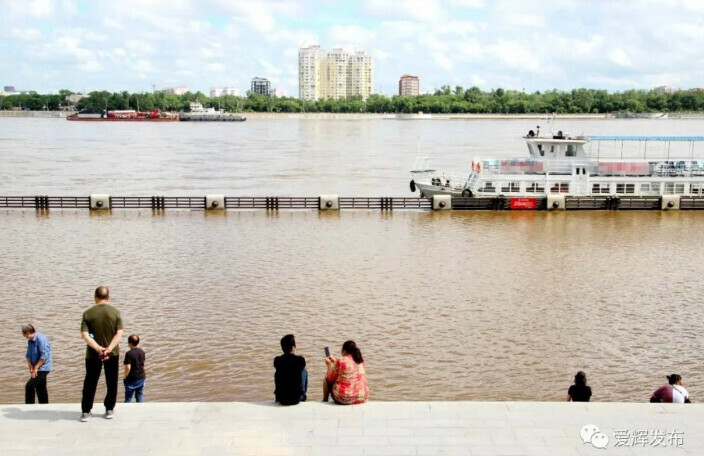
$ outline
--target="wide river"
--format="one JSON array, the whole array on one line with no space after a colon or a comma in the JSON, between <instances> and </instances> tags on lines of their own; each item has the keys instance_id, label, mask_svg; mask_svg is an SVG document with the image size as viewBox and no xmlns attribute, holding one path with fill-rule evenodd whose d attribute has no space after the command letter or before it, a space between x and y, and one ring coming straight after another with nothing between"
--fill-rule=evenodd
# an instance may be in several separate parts
<instances>
[{"instance_id":1,"label":"wide river","mask_svg":"<svg viewBox=\"0 0 704 456\"><path fill-rule=\"evenodd\" d=\"M92 290L104 283L111 288L113 304L122 312L126 334L139 333L147 356L146 400L261 401L273 398L273 357L280 353L279 339L288 332L296 335L299 353L306 357L310 376L309 399L319 400L324 367L323 346L337 353L345 339L356 339L366 359L372 400L563 400L576 371L585 370L597 401L645 401L670 373L681 373L694 401L702 400L704 381L701 359L704 348L704 276L698 267L704 257L704 212L468 212L244 212L209 213L172 210L157 216L148 211L116 210L111 214L91 214L83 210L53 210L48 215L29 210L0 210L0 403L22 403L27 370L21 324L32 322L51 339L55 363L48 385L52 402L80 402L84 347L79 332L81 313L92 304ZM68 122L61 119L1 119L0 124L0 195L148 195L311 196L332 192L345 196L410 196L408 170L418 154L432 156L437 168L465 172L473 155L523 156L528 152L520 136L536 125L534 120L486 121L446 121L250 119L244 124L190 123L154 124ZM703 120L558 121L556 127L576 134L703 134Z\"/></svg>"}]
</instances>

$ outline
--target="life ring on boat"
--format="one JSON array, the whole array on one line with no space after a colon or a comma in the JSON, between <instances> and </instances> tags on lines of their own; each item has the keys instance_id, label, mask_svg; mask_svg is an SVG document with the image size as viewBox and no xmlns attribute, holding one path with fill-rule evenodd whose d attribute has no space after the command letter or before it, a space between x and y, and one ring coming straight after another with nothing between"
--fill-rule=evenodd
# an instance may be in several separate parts
<instances>
[{"instance_id":1,"label":"life ring on boat","mask_svg":"<svg viewBox=\"0 0 704 456\"><path fill-rule=\"evenodd\" d=\"M481 164L482 163L478 162L476 164L476 171L477 173L481 172Z\"/></svg>"},{"instance_id":2,"label":"life ring on boat","mask_svg":"<svg viewBox=\"0 0 704 456\"><path fill-rule=\"evenodd\" d=\"M410 188L411 192L415 192L416 190L416 186L414 180L411 180L410 183Z\"/></svg>"},{"instance_id":3,"label":"life ring on boat","mask_svg":"<svg viewBox=\"0 0 704 456\"><path fill-rule=\"evenodd\" d=\"M462 191L462 196L466 198L468 198L472 197L472 192L470 189L466 188Z\"/></svg>"},{"instance_id":4,"label":"life ring on boat","mask_svg":"<svg viewBox=\"0 0 704 456\"><path fill-rule=\"evenodd\" d=\"M474 172L475 168L475 162L476 161L472 160L471 164L471 168Z\"/></svg>"}]
</instances>

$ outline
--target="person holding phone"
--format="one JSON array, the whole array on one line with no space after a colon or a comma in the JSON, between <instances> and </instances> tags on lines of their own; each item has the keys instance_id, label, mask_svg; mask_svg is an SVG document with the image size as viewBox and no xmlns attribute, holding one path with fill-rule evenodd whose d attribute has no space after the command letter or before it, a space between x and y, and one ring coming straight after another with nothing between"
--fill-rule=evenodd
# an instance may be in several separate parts
<instances>
[{"instance_id":1,"label":"person holding phone","mask_svg":"<svg viewBox=\"0 0 704 456\"><path fill-rule=\"evenodd\" d=\"M349 340L343 344L340 358L332 357L327 346L325 362L327 366L327 372L323 386L323 402L327 402L331 395L334 402L342 405L359 404L366 402L369 397L365 363L360 350L354 341Z\"/></svg>"},{"instance_id":2,"label":"person holding phone","mask_svg":"<svg viewBox=\"0 0 704 456\"><path fill-rule=\"evenodd\" d=\"M296 344L294 334L288 334L281 339L281 346L283 354L274 359L275 375L275 401L282 405L295 405L302 401L306 401L306 396L308 380L305 358L296 354Z\"/></svg>"}]
</instances>

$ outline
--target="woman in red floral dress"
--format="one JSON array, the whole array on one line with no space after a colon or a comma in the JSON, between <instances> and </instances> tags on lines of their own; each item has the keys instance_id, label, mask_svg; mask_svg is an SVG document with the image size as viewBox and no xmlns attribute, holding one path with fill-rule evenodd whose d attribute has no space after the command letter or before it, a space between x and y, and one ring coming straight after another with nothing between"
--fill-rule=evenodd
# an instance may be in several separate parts
<instances>
[{"instance_id":1,"label":"woman in red floral dress","mask_svg":"<svg viewBox=\"0 0 704 456\"><path fill-rule=\"evenodd\" d=\"M333 356L326 357L327 373L324 383L323 390L324 396L322 401L327 402L330 394L334 402L345 405L363 403L367 401L369 396L365 364L361 352L354 341L346 341L342 347L340 359Z\"/></svg>"}]
</instances>

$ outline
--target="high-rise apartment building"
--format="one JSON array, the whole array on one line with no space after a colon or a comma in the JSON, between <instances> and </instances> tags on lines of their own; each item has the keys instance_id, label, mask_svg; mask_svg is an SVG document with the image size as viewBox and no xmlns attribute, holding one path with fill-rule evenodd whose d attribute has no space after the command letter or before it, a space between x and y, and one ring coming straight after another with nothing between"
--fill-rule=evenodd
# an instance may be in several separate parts
<instances>
[{"instance_id":1,"label":"high-rise apartment building","mask_svg":"<svg viewBox=\"0 0 704 456\"><path fill-rule=\"evenodd\" d=\"M403 75L399 81L399 90L398 94L401 96L413 96L419 94L419 79L417 76L407 75Z\"/></svg>"},{"instance_id":2,"label":"high-rise apartment building","mask_svg":"<svg viewBox=\"0 0 704 456\"><path fill-rule=\"evenodd\" d=\"M235 96L240 96L240 89L235 87L210 87L210 97L219 97L228 95Z\"/></svg>"},{"instance_id":3,"label":"high-rise apartment building","mask_svg":"<svg viewBox=\"0 0 704 456\"><path fill-rule=\"evenodd\" d=\"M270 81L266 78L256 77L251 80L251 92L263 95L270 95Z\"/></svg>"},{"instance_id":4,"label":"high-rise apartment building","mask_svg":"<svg viewBox=\"0 0 704 456\"><path fill-rule=\"evenodd\" d=\"M341 49L326 51L316 45L299 49L299 98L306 100L331 99L338 99L353 96L361 96L365 101L373 92L373 61L371 56L362 52L350 53Z\"/></svg>"}]
</instances>

